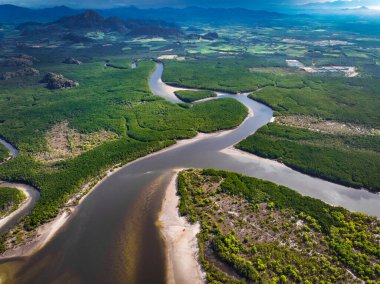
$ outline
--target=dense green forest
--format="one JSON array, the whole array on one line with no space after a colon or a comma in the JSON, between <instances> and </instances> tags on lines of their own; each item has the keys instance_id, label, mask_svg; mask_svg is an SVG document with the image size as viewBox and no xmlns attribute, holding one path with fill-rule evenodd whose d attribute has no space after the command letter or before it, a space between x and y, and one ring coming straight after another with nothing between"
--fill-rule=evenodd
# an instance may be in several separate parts
<instances>
[{"instance_id":1,"label":"dense green forest","mask_svg":"<svg viewBox=\"0 0 380 284\"><path fill-rule=\"evenodd\" d=\"M355 187L363 187L373 191L380 191L380 155L379 150L380 140L380 136L365 136L339 135L324 134L303 129L274 124L270 124L263 127L253 135L239 143L236 147L240 149L266 158L275 159L297 170L335 182Z\"/></svg>"},{"instance_id":2,"label":"dense green forest","mask_svg":"<svg viewBox=\"0 0 380 284\"><path fill-rule=\"evenodd\" d=\"M4 145L0 144L0 163L4 161L8 158L10 154L9 151Z\"/></svg>"},{"instance_id":3,"label":"dense green forest","mask_svg":"<svg viewBox=\"0 0 380 284\"><path fill-rule=\"evenodd\" d=\"M180 196L179 210L181 215L186 216L190 222L200 222L202 232L198 235L199 257L208 283L356 283L361 280L376 284L380 279L379 220L360 213L352 213L340 207L334 207L314 198L305 197L290 189L270 182L233 173L208 169L210 170L188 170L180 172L178 179L178 192Z\"/></svg>"},{"instance_id":4,"label":"dense green forest","mask_svg":"<svg viewBox=\"0 0 380 284\"><path fill-rule=\"evenodd\" d=\"M204 90L195 91L191 90L182 90L180 91L176 91L175 94L178 98L187 103L192 103L192 102L207 98L214 97L216 96L216 93L212 91Z\"/></svg>"},{"instance_id":5,"label":"dense green forest","mask_svg":"<svg viewBox=\"0 0 380 284\"><path fill-rule=\"evenodd\" d=\"M180 61L165 61L165 70L163 76L164 81L172 85L206 89L213 90L226 91L235 93L255 90L262 87L273 85L273 75L262 73L251 73L248 68L256 66L265 66L274 63L267 60L251 56L247 56L243 58L227 58L223 59L209 58L179 62Z\"/></svg>"},{"instance_id":6,"label":"dense green forest","mask_svg":"<svg viewBox=\"0 0 380 284\"><path fill-rule=\"evenodd\" d=\"M51 91L38 84L38 78L20 81L4 82L0 94L0 108L5 111L0 112L0 134L15 145L20 151L19 157L0 165L0 180L19 181L35 186L41 193L41 197L32 211L23 222L25 229L31 230L56 216L62 206L71 195L92 179L99 180L106 169L125 163L173 144L175 139L188 138L196 135L197 131L208 132L235 127L243 121L247 114L247 109L237 101L225 99L198 104L191 108L186 108L170 103L151 94L148 84L148 79L154 67L154 62L142 61L136 69L126 69L104 68L103 63L97 61L81 65L45 64L41 63L40 69L41 73L52 71L79 82L80 87L72 89ZM36 159L37 154L48 152L46 132L61 121L67 121L70 128L85 134L105 130L116 134L118 138L104 143L98 147L84 152L79 156L59 161L51 166ZM113 64L129 66L129 61L125 59L114 59Z\"/></svg>"},{"instance_id":7,"label":"dense green forest","mask_svg":"<svg viewBox=\"0 0 380 284\"><path fill-rule=\"evenodd\" d=\"M322 78L319 80L306 80L301 88L268 87L258 92L250 94L250 98L264 103L274 109L276 115L306 115L319 117L330 120L335 120L363 125L371 127L380 127L380 113L378 110L380 106L380 80L367 78L367 79Z\"/></svg>"},{"instance_id":8,"label":"dense green forest","mask_svg":"<svg viewBox=\"0 0 380 284\"><path fill-rule=\"evenodd\" d=\"M235 58L211 58L179 62L171 61L165 62L165 71L163 75L164 82L187 87L202 88L232 92L253 91L262 88L259 92L251 93L250 97L272 107L277 115L303 114L365 125L373 127L380 127L380 82L377 77L355 78L348 78L317 75L313 76L302 73L293 73L291 68L287 69L289 74L272 72L261 72L257 70L264 70L268 66L283 66L286 62L281 62L250 56L244 56Z\"/></svg>"},{"instance_id":9,"label":"dense green forest","mask_svg":"<svg viewBox=\"0 0 380 284\"><path fill-rule=\"evenodd\" d=\"M18 208L19 205L24 201L26 197L24 193L19 190L15 188L4 187L0 187L0 217L7 215Z\"/></svg>"}]
</instances>

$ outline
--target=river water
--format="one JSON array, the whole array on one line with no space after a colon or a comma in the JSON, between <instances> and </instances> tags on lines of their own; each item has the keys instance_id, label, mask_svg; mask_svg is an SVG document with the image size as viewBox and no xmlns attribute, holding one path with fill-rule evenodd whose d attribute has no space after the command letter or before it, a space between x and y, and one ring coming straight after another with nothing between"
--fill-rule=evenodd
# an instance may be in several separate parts
<instances>
[{"instance_id":1,"label":"river water","mask_svg":"<svg viewBox=\"0 0 380 284\"><path fill-rule=\"evenodd\" d=\"M18 150L12 145L6 141L0 138L0 144L4 145L10 152L12 157L16 157L18 154Z\"/></svg>"},{"instance_id":2,"label":"river water","mask_svg":"<svg viewBox=\"0 0 380 284\"><path fill-rule=\"evenodd\" d=\"M26 191L27 191L29 195L30 201L27 201L27 205L22 207L19 211L18 209L17 212L10 215L5 222L0 222L0 236L1 236L10 229L14 227L19 221L23 217L30 213L38 199L40 195L38 191L32 187L27 185L12 183L4 182L0 181L0 191L2 187L14 187L18 188L22 187ZM17 149L12 145L0 137L0 144L4 145L8 149L10 153L10 159L17 157L18 153L19 153Z\"/></svg>"},{"instance_id":3,"label":"river water","mask_svg":"<svg viewBox=\"0 0 380 284\"><path fill-rule=\"evenodd\" d=\"M269 180L292 188L305 195L315 197L334 205L340 205L350 210L363 212L380 217L380 195L338 185L302 174L276 162L260 158L253 155L225 152L221 151L240 141L270 121L273 114L271 109L248 98L245 94L233 95L218 93L219 97L233 97L247 106L254 114L236 129L224 133L207 135L173 147L130 164L108 178L93 191L89 195L51 241L42 249L31 257L4 260L0 265L0 269L14 274L14 281L21 283L165 283L165 262L164 245L156 222L165 190L173 175L173 169L193 167L200 168L215 168L239 172L244 174ZM161 80L163 66L159 63L149 82L152 92L174 102L179 102L173 93L177 88L167 86Z\"/></svg>"}]
</instances>

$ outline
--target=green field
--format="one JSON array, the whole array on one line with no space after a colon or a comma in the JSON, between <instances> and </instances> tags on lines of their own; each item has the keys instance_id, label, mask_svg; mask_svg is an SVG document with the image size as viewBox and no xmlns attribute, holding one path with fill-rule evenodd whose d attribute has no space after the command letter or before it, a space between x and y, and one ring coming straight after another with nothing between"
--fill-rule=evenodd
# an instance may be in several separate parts
<instances>
[{"instance_id":1,"label":"green field","mask_svg":"<svg viewBox=\"0 0 380 284\"><path fill-rule=\"evenodd\" d=\"M19 205L24 201L26 197L24 193L17 189L16 188L0 187L0 218L1 218L9 214L18 208Z\"/></svg>"},{"instance_id":2,"label":"green field","mask_svg":"<svg viewBox=\"0 0 380 284\"><path fill-rule=\"evenodd\" d=\"M380 192L380 173L378 169L380 168L380 136L366 136L340 135L324 134L303 129L274 124L270 124L263 127L253 135L239 143L236 147L240 149L266 158L275 159L299 171L328 180L338 183L360 188L363 187L371 191Z\"/></svg>"},{"instance_id":3,"label":"green field","mask_svg":"<svg viewBox=\"0 0 380 284\"><path fill-rule=\"evenodd\" d=\"M184 90L182 91L176 91L175 94L178 98L187 103L192 103L192 102L207 98L214 97L216 97L216 93L212 91L203 90L199 91Z\"/></svg>"},{"instance_id":4,"label":"green field","mask_svg":"<svg viewBox=\"0 0 380 284\"><path fill-rule=\"evenodd\" d=\"M179 173L178 182L178 193L180 197L179 212L191 222L199 222L202 230L198 235L199 257L202 267L206 273L206 283L355 283L359 280L375 283L380 280L380 273L378 236L380 223L376 218L357 213L352 213L340 207L333 207L319 200L303 196L288 188L266 181L230 172L211 170L187 170Z\"/></svg>"}]
</instances>

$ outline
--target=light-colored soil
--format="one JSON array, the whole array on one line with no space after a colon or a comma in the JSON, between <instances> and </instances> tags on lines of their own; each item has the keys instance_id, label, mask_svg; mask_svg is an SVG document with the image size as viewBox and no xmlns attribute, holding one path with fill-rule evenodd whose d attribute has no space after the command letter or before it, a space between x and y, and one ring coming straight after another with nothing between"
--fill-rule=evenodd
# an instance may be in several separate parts
<instances>
[{"instance_id":1,"label":"light-colored soil","mask_svg":"<svg viewBox=\"0 0 380 284\"><path fill-rule=\"evenodd\" d=\"M346 123L343 123L335 121L325 120L316 117L306 116L293 116L277 116L275 122L279 124L284 125L295 127L305 128L314 131L332 134L359 135L380 135L380 129L367 128L363 126Z\"/></svg>"},{"instance_id":2,"label":"light-colored soil","mask_svg":"<svg viewBox=\"0 0 380 284\"><path fill-rule=\"evenodd\" d=\"M178 170L177 170L167 189L159 218L159 222L163 238L165 242L167 263L167 283L187 283L192 284L204 282L204 276L198 261L198 248L197 235L200 231L200 227L198 223L193 225L188 222L185 217L180 217L177 206L179 202L179 198L176 193L176 182Z\"/></svg>"},{"instance_id":3,"label":"light-colored soil","mask_svg":"<svg viewBox=\"0 0 380 284\"><path fill-rule=\"evenodd\" d=\"M263 73L267 73L281 75L297 74L301 73L300 71L296 70L289 70L289 68L273 67L251 67L253 68L249 68L249 71L253 73L256 72Z\"/></svg>"},{"instance_id":4,"label":"light-colored soil","mask_svg":"<svg viewBox=\"0 0 380 284\"><path fill-rule=\"evenodd\" d=\"M45 152L37 154L36 158L40 161L47 163L52 163L77 156L84 152L92 149L98 146L104 142L112 140L119 136L115 133L106 131L102 131L86 134L79 133L77 130L70 128L67 121L64 121L55 125L49 130L47 132L45 138L46 138L48 150Z\"/></svg>"}]
</instances>

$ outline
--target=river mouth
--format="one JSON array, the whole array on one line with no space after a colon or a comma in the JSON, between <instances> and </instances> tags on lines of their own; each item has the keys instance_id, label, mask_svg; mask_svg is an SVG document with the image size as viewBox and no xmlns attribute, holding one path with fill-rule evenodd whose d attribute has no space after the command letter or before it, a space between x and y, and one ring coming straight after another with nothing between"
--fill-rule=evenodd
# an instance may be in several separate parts
<instances>
[{"instance_id":1,"label":"river mouth","mask_svg":"<svg viewBox=\"0 0 380 284\"><path fill-rule=\"evenodd\" d=\"M379 195L338 185L302 174L276 162L260 158L233 150L225 150L253 133L272 119L273 113L271 109L250 99L245 94L233 95L218 93L219 97L231 97L237 99L249 108L254 115L248 118L236 129L215 134L203 135L199 138L132 163L110 176L89 195L50 242L34 255L18 260L12 259L0 261L0 271L12 262L13 280L18 283L49 283L53 282L88 283L165 283L165 273L166 269L164 248L159 229L155 224L161 205L164 192L174 174L173 169L180 168L214 168L233 171L279 183L294 189L303 194L317 198L334 205L340 205L350 210L363 212L380 217ZM163 65L158 65L149 82L153 93L173 100L172 93L176 88L165 85L161 80Z\"/></svg>"}]
</instances>

